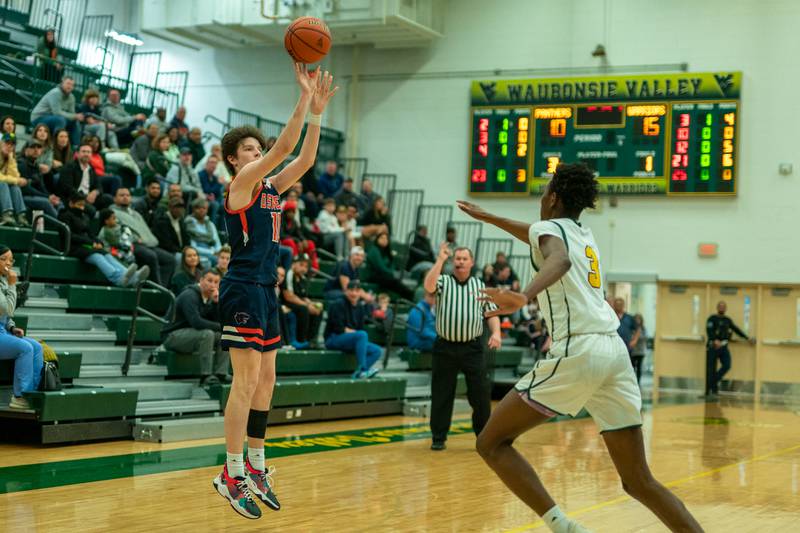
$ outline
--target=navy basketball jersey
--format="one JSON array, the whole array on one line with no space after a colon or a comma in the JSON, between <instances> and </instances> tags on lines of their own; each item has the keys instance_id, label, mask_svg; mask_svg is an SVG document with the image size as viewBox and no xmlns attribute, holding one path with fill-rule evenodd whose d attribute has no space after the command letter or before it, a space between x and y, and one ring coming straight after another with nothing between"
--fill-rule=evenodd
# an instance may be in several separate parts
<instances>
[{"instance_id":1,"label":"navy basketball jersey","mask_svg":"<svg viewBox=\"0 0 800 533\"><path fill-rule=\"evenodd\" d=\"M226 279L269 285L276 285L276 272L280 242L281 216L280 196L269 178L264 178L261 185L249 204L238 210L230 210L225 199L225 222L232 252Z\"/></svg>"}]
</instances>

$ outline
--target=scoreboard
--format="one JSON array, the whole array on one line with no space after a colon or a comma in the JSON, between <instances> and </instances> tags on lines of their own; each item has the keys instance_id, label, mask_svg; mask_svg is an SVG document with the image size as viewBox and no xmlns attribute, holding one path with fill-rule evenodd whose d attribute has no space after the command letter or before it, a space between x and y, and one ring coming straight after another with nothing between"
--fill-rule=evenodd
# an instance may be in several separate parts
<instances>
[{"instance_id":1,"label":"scoreboard","mask_svg":"<svg viewBox=\"0 0 800 533\"><path fill-rule=\"evenodd\" d=\"M690 73L641 76L496 81L475 81L472 85L471 131L469 193L476 195L520 196L541 193L560 162L583 162L596 172L601 191L614 194L687 195L735 195L741 73Z\"/></svg>"}]
</instances>

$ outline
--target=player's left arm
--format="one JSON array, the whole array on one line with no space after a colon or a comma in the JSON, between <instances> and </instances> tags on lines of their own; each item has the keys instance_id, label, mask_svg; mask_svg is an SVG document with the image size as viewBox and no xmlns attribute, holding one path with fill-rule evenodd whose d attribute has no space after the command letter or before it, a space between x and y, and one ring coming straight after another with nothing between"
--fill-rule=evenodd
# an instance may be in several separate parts
<instances>
[{"instance_id":1,"label":"player's left arm","mask_svg":"<svg viewBox=\"0 0 800 533\"><path fill-rule=\"evenodd\" d=\"M339 87L332 87L334 77L326 70L323 75L316 77L316 84L309 107L312 114L308 123L305 138L298 157L290 163L281 171L271 178L272 184L281 195L293 186L315 163L320 135L321 115L332 97L337 91Z\"/></svg>"}]
</instances>

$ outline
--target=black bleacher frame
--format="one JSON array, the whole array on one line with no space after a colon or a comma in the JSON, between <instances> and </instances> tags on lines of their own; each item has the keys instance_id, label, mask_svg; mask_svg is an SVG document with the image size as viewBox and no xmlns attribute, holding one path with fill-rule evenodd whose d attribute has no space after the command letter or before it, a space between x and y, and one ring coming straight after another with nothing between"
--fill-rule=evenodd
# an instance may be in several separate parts
<instances>
[{"instance_id":1,"label":"black bleacher frame","mask_svg":"<svg viewBox=\"0 0 800 533\"><path fill-rule=\"evenodd\" d=\"M392 223L392 230L393 240L400 241L408 243L409 241L403 241L408 235L413 233L416 228L418 211L424 200L424 189L396 189L390 191L387 205L389 206Z\"/></svg>"},{"instance_id":2,"label":"black bleacher frame","mask_svg":"<svg viewBox=\"0 0 800 533\"><path fill-rule=\"evenodd\" d=\"M504 252L507 257L511 255L513 244L513 240L509 238L479 238L478 241L477 251L475 252L476 258L475 263L477 267L482 269L487 264L494 264L495 260L495 256L497 252Z\"/></svg>"}]
</instances>

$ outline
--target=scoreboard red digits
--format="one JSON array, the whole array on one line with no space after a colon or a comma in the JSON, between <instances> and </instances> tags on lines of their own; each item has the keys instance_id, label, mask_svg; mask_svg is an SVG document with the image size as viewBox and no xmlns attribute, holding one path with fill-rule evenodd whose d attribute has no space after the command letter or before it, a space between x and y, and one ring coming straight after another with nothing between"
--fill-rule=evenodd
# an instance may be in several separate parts
<instances>
[{"instance_id":1,"label":"scoreboard red digits","mask_svg":"<svg viewBox=\"0 0 800 533\"><path fill-rule=\"evenodd\" d=\"M475 109L473 113L472 152L472 165L470 183L470 192L528 194L528 159L530 139L530 109L501 108L503 109Z\"/></svg>"}]
</instances>

